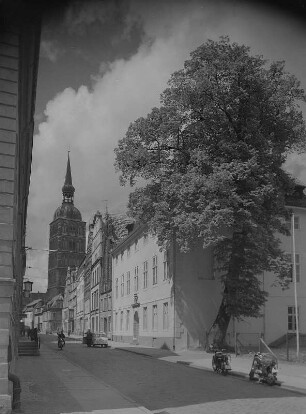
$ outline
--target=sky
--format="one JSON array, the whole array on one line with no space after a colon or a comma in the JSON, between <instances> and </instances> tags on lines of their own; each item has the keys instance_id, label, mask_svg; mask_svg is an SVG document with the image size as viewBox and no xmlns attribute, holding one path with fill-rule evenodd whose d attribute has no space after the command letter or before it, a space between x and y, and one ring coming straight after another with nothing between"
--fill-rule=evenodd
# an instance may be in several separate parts
<instances>
[{"instance_id":1,"label":"sky","mask_svg":"<svg viewBox=\"0 0 306 414\"><path fill-rule=\"evenodd\" d=\"M221 1L215 0L138 0L102 1L73 2L63 11L45 18L42 31L37 89L32 169L28 210L26 244L28 248L26 277L34 282L33 291L46 291L47 284L49 224L57 207L61 205L68 150L70 155L73 184L75 188L75 205L87 223L97 210L105 212L106 204L111 215L125 213L130 188L121 187L114 166L114 149L120 139L124 137L130 123L142 116L146 116L154 106L159 106L160 95L167 86L167 82L174 71L181 69L192 51L209 39L217 40L221 35L228 35L232 41L249 46L253 55L261 55L270 61L285 60L287 70L297 76L306 91L306 31L304 22L280 9L257 2L230 0ZM306 185L306 154L293 154L288 158L285 168Z\"/></svg>"}]
</instances>

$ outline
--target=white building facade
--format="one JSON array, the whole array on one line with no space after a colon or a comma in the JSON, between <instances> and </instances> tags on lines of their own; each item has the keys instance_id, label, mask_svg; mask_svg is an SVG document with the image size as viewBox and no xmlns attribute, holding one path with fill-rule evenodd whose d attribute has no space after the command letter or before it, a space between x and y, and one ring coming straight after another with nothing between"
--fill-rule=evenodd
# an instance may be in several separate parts
<instances>
[{"instance_id":1,"label":"white building facade","mask_svg":"<svg viewBox=\"0 0 306 414\"><path fill-rule=\"evenodd\" d=\"M157 244L156 238L147 233L145 226L139 226L132 230L128 236L113 250L113 339L117 341L130 342L156 347L166 347L170 349L179 349L195 347L202 345L221 299L219 292L218 282L213 277L210 252L201 248L197 249L188 254L180 253L173 243L169 249L161 250Z\"/></svg>"},{"instance_id":2,"label":"white building facade","mask_svg":"<svg viewBox=\"0 0 306 414\"><path fill-rule=\"evenodd\" d=\"M261 278L263 289L269 293L268 299L262 310L262 317L258 318L249 318L242 322L237 323L232 323L230 330L238 335L241 345L256 344L259 337L263 337L266 343L272 345L280 345L286 341L285 337L287 333L292 334L296 334L296 310L293 273L290 277L289 289L283 289L275 283L275 275L272 273L264 272ZM299 198L287 206L294 212L294 230L295 254L297 300L299 331L305 342L306 336L306 279L305 275L306 267L306 198L302 193ZM292 224L289 220L288 227L292 236L286 236L280 235L283 249L293 262L293 249Z\"/></svg>"}]
</instances>

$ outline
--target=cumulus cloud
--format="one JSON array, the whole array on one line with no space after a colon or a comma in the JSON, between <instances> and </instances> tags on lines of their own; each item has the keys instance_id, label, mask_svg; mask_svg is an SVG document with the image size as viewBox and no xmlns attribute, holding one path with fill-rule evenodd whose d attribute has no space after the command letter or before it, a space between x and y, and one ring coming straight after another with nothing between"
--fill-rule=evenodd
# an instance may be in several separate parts
<instances>
[{"instance_id":1,"label":"cumulus cloud","mask_svg":"<svg viewBox=\"0 0 306 414\"><path fill-rule=\"evenodd\" d=\"M118 176L114 169L114 150L119 139L123 137L130 123L141 116L145 116L154 106L158 106L160 94L165 88L171 73L182 67L190 52L209 38L215 39L224 34L232 35L232 39L241 42L252 37L252 33L259 36L257 42L253 38L253 47L258 51L273 58L273 51L266 49L263 39L271 30L267 16L253 10L249 11L247 22L237 27L238 18L236 9L223 7L224 2L205 2L201 1L179 2L170 1L160 2L141 2L132 0L128 2L129 8L125 15L125 29L127 33L134 24L142 25L143 33L142 42L129 59L119 59L104 64L101 56L100 73L90 74L93 81L91 87L81 86L76 90L69 87L57 94L47 105L45 111L45 121L39 124L37 134L34 138L33 163L28 214L28 245L35 247L48 248L48 224L52 221L53 213L62 202L61 189L64 181L68 150L70 150L73 183L76 189L75 204L80 210L86 222L96 209L104 210L103 200L107 200L110 213L120 213L125 211L130 188L120 187ZM106 8L100 9L92 6L85 10L72 10L67 16L70 30L83 31L98 18L102 20L114 16L117 9ZM47 263L47 255L41 254L38 267L45 268L44 282L40 273L40 287L43 282L46 288ZM260 17L267 20L267 26L259 34L257 28L261 21ZM280 34L279 43L283 42L281 26L275 30ZM34 264L39 260L33 257ZM245 19L244 12L240 18Z\"/></svg>"}]
</instances>

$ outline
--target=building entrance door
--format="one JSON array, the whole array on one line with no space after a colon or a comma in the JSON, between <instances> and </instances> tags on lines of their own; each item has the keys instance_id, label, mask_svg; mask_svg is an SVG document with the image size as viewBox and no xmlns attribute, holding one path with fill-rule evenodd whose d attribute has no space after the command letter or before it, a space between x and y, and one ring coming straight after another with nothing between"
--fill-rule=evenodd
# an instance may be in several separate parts
<instances>
[{"instance_id":1,"label":"building entrance door","mask_svg":"<svg viewBox=\"0 0 306 414\"><path fill-rule=\"evenodd\" d=\"M138 343L139 337L139 318L138 311L135 311L134 315L133 332L133 341Z\"/></svg>"}]
</instances>

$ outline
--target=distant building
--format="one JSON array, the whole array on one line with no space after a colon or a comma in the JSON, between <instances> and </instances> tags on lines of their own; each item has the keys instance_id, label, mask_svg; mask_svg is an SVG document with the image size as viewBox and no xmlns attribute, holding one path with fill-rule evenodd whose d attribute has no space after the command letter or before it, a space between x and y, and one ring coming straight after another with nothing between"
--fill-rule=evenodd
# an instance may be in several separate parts
<instances>
[{"instance_id":1,"label":"distant building","mask_svg":"<svg viewBox=\"0 0 306 414\"><path fill-rule=\"evenodd\" d=\"M43 299L35 299L28 303L23 310L23 316L24 314L23 320L25 329L27 330L36 327L41 330L42 326L40 326L40 321L39 317L41 313L41 309L43 306Z\"/></svg>"},{"instance_id":2,"label":"distant building","mask_svg":"<svg viewBox=\"0 0 306 414\"><path fill-rule=\"evenodd\" d=\"M91 271L90 310L90 320L91 322L90 327L93 332L99 332L100 330L99 316L100 310L100 285L102 266L102 236L103 226L102 215L98 210L94 215L92 224L93 224L92 242L91 255Z\"/></svg>"},{"instance_id":3,"label":"distant building","mask_svg":"<svg viewBox=\"0 0 306 414\"><path fill-rule=\"evenodd\" d=\"M43 319L43 325L45 321L46 327L46 333L52 333L57 332L57 331L62 329L62 319L63 299L64 299L62 294L61 294L54 296L52 299L47 302L46 309L46 318L44 312Z\"/></svg>"},{"instance_id":4,"label":"distant building","mask_svg":"<svg viewBox=\"0 0 306 414\"><path fill-rule=\"evenodd\" d=\"M62 318L62 328L65 333L69 334L74 332L75 326L76 301L77 278L78 268L70 269L68 266L66 278L66 282L63 299Z\"/></svg>"},{"instance_id":5,"label":"distant building","mask_svg":"<svg viewBox=\"0 0 306 414\"><path fill-rule=\"evenodd\" d=\"M91 328L91 321L90 317L91 307L91 278L92 256L92 247L93 229L93 225L90 221L89 226L87 242L87 248L84 266L84 332Z\"/></svg>"},{"instance_id":6,"label":"distant building","mask_svg":"<svg viewBox=\"0 0 306 414\"><path fill-rule=\"evenodd\" d=\"M84 258L78 269L77 273L76 294L76 306L74 314L74 333L78 335L83 335L85 329L84 322L85 324L84 315L84 282L86 270L86 258Z\"/></svg>"},{"instance_id":7,"label":"distant building","mask_svg":"<svg viewBox=\"0 0 306 414\"><path fill-rule=\"evenodd\" d=\"M64 293L66 277L68 267L72 268L77 266L81 263L85 256L86 230L86 224L82 219L81 213L74 205L74 195L75 189L72 184L70 161L68 154L65 182L62 188L63 198L62 205L55 210L53 220L50 224L49 251L48 272L48 285L47 294L48 298Z\"/></svg>"},{"instance_id":8,"label":"distant building","mask_svg":"<svg viewBox=\"0 0 306 414\"><path fill-rule=\"evenodd\" d=\"M106 333L110 339L112 332L112 258L111 251L114 245L116 236L115 233L115 229L112 217L107 213L106 214L104 220L102 232L102 265L100 285L100 330Z\"/></svg>"}]
</instances>

